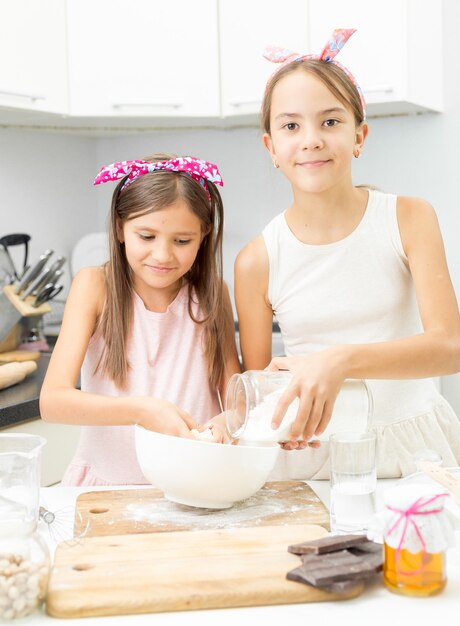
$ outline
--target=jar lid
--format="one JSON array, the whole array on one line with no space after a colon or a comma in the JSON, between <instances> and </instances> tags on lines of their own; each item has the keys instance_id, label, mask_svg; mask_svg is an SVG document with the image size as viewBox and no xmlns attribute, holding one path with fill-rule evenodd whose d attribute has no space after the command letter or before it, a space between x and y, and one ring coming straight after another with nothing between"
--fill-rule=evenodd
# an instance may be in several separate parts
<instances>
[{"instance_id":1,"label":"jar lid","mask_svg":"<svg viewBox=\"0 0 460 626\"><path fill-rule=\"evenodd\" d=\"M406 509L421 498L428 500L437 496L436 501L436 509L443 509L445 502L445 498L450 495L442 486L420 483L419 484L403 485L399 485L386 490L383 495L383 500L385 505L399 510Z\"/></svg>"}]
</instances>

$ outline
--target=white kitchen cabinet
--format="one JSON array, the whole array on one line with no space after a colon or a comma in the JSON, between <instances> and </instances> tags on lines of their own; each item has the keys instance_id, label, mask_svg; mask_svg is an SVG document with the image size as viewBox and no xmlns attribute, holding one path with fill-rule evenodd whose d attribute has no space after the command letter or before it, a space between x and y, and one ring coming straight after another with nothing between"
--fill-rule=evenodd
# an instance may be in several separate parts
<instances>
[{"instance_id":1,"label":"white kitchen cabinet","mask_svg":"<svg viewBox=\"0 0 460 626\"><path fill-rule=\"evenodd\" d=\"M63 0L0 0L1 17L0 22L0 110L23 110L65 114L67 110L67 73L65 7Z\"/></svg>"},{"instance_id":2,"label":"white kitchen cabinet","mask_svg":"<svg viewBox=\"0 0 460 626\"><path fill-rule=\"evenodd\" d=\"M357 30L337 57L356 77L364 93L370 115L410 113L429 110L443 111L442 62L442 3L431 0L386 0L382 2L370 2L366 0L331 0L326 3L322 0L309 0L310 12L310 39L313 52L319 53L334 28L356 28Z\"/></svg>"},{"instance_id":3,"label":"white kitchen cabinet","mask_svg":"<svg viewBox=\"0 0 460 626\"><path fill-rule=\"evenodd\" d=\"M111 118L136 117L170 118L191 117L220 117L218 66L217 2L213 0L161 2L157 0L138 0L134 3L118 0L67 0L68 14L69 73L70 85L70 115Z\"/></svg>"},{"instance_id":4,"label":"white kitchen cabinet","mask_svg":"<svg viewBox=\"0 0 460 626\"><path fill-rule=\"evenodd\" d=\"M438 111L443 109L442 62L442 3L431 0L387 0L383 3L364 0L296 0L254 2L243 0L213 0L161 2L157 0L139 0L134 4L121 0L0 0L2 19L0 23L0 123L13 123L91 128L147 128L206 125L210 126L257 125L261 102L267 80L277 67L262 57L265 46L272 44L306 53L318 53L335 27L354 27L358 29L337 58L355 74L365 94L369 116Z\"/></svg>"},{"instance_id":5,"label":"white kitchen cabinet","mask_svg":"<svg viewBox=\"0 0 460 626\"><path fill-rule=\"evenodd\" d=\"M267 80L279 65L270 62L263 57L263 53L268 44L284 47L301 52L308 49L308 0L284 0L282 4L277 0L266 0L262 3L243 0L219 0L219 21L221 68L222 109L224 117L251 115L251 119L255 120L260 110L261 102Z\"/></svg>"}]
</instances>

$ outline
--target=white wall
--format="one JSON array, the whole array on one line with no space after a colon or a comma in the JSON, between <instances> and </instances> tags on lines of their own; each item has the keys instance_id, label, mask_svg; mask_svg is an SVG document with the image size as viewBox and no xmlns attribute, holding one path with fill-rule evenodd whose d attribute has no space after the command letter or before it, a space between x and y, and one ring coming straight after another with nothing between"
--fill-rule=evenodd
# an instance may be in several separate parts
<instances>
[{"instance_id":1,"label":"white wall","mask_svg":"<svg viewBox=\"0 0 460 626\"><path fill-rule=\"evenodd\" d=\"M92 188L92 180L101 166L116 160L145 156L157 151L195 154L219 164L225 183L223 193L226 214L225 261L225 277L232 286L232 266L234 257L239 248L256 235L271 217L286 207L290 200L289 187L263 151L259 130L252 129L164 131L150 134L95 138L38 133L26 130L0 129L0 234L26 230L33 235L32 255L37 255L48 246L66 254L83 234L104 229L113 186L109 185ZM460 4L455 0L445 0L444 68L438 68L445 73L445 113L439 114L371 119L369 138L362 158L355 163L355 183L372 183L387 191L424 197L434 205L438 212L455 290L460 297L460 248L458 242L460 227L460 201L457 181L460 175L460 82L455 78L458 74L458 57L456 53L456 26L460 21ZM443 390L460 416L460 375L443 380Z\"/></svg>"},{"instance_id":2,"label":"white wall","mask_svg":"<svg viewBox=\"0 0 460 626\"><path fill-rule=\"evenodd\" d=\"M0 132L0 234L27 233L32 236L29 246L29 261L34 262L45 249L50 248L55 251L53 259L60 254L68 256L75 242L88 231L94 230L97 223L103 228L105 224L95 212L97 208L91 184L95 163L96 143L92 138L72 137L64 135L3 128ZM11 249L17 268L21 267L23 253L17 254L19 247Z\"/></svg>"}]
</instances>

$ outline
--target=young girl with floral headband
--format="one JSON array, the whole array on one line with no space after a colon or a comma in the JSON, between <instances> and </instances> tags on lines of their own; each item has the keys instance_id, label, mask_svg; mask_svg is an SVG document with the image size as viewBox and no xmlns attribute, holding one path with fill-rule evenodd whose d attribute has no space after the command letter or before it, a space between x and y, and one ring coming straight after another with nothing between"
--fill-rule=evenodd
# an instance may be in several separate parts
<instances>
[{"instance_id":1,"label":"young girl with floral headband","mask_svg":"<svg viewBox=\"0 0 460 626\"><path fill-rule=\"evenodd\" d=\"M441 396L431 378L460 371L460 316L446 261L442 238L435 212L424 199L403 197L353 185L351 161L362 153L368 130L363 96L353 76L334 58L354 30L336 30L320 56L305 56L271 47L266 58L283 65L268 81L262 107L263 140L275 167L290 181L293 202L267 225L262 234L240 251L235 268L235 292L244 365L245 369L290 369L294 378L281 400L273 419L274 428L279 425L288 405L299 395L300 403L290 440L283 451L276 475L291 478L328 477L328 445L302 451L313 435L322 433L330 420L335 400L345 378L366 379L373 398L371 429L377 432L378 475L382 477L395 477L415 471L413 454L427 448L437 450L447 467L460 463L460 422L447 401ZM279 322L287 357L271 359L272 316Z\"/></svg>"},{"instance_id":2,"label":"young girl with floral headband","mask_svg":"<svg viewBox=\"0 0 460 626\"><path fill-rule=\"evenodd\" d=\"M221 257L223 218L222 200L216 186L223 184L217 166L196 158L158 155L143 161L125 161L103 167L93 184L119 180L112 199L109 236L110 259L104 266L83 269L75 276L67 302L61 331L50 362L40 397L41 416L47 421L82 425L77 452L62 482L67 485L145 484L135 453L133 424L172 435L192 437L191 430L220 412L218 392L223 393L228 377L240 369L234 341L233 315L227 289L223 282ZM76 389L81 368L81 390Z\"/></svg>"}]
</instances>

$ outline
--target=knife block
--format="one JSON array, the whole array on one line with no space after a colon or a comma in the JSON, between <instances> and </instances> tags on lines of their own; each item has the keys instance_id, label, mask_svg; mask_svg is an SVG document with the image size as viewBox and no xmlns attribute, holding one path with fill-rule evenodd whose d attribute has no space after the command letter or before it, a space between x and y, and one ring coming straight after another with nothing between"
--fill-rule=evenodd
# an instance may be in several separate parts
<instances>
[{"instance_id":1,"label":"knife block","mask_svg":"<svg viewBox=\"0 0 460 626\"><path fill-rule=\"evenodd\" d=\"M0 293L0 352L11 350L16 348L20 341L21 337L21 326L20 321L26 317L28 321L32 318L37 318L37 322L44 315L52 311L49 304L45 302L38 307L31 306L34 301L34 296L28 296L25 300L21 300L18 295L14 293L14 285L5 285Z\"/></svg>"}]
</instances>

